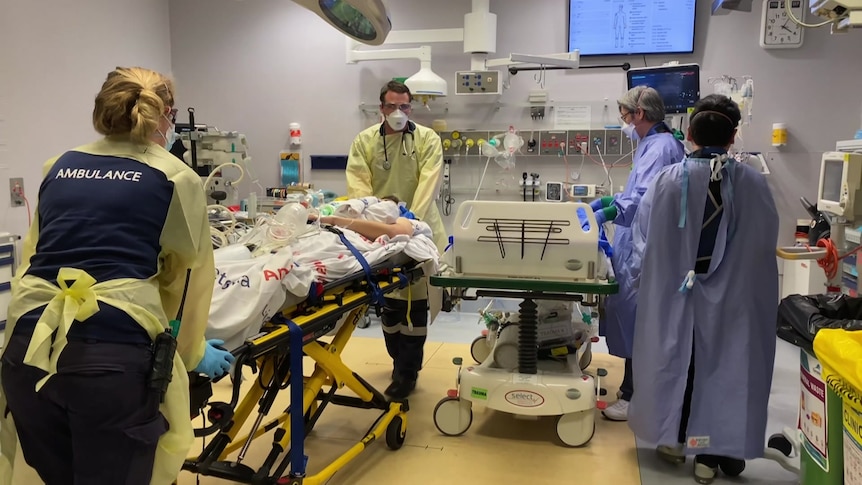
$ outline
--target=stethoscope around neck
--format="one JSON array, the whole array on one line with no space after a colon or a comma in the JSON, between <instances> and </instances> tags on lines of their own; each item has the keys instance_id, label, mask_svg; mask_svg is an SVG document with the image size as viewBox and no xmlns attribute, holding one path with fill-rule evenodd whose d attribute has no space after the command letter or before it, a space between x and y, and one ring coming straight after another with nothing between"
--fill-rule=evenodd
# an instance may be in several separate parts
<instances>
[{"instance_id":1,"label":"stethoscope around neck","mask_svg":"<svg viewBox=\"0 0 862 485\"><path fill-rule=\"evenodd\" d=\"M411 137L411 158L415 156L415 138L414 134L415 128L415 124L409 121L408 122L407 129L402 132L401 145L402 155L407 157L406 140L404 135L409 134ZM385 126L381 125L380 132L382 136L384 152L384 157L383 168L386 170L390 170L392 165L388 158L388 152L386 142L386 135Z\"/></svg>"}]
</instances>

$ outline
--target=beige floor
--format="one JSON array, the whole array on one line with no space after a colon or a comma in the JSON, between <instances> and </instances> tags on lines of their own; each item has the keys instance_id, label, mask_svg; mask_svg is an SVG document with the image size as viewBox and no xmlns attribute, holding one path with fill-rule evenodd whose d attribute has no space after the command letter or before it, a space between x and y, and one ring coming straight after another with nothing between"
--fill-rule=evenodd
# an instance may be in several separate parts
<instances>
[{"instance_id":1,"label":"beige floor","mask_svg":"<svg viewBox=\"0 0 862 485\"><path fill-rule=\"evenodd\" d=\"M409 425L405 446L397 451L390 451L382 441L375 443L331 479L329 485L383 485L396 484L427 485L525 483L536 485L568 483L591 484L640 485L634 437L624 423L611 423L598 416L596 434L586 447L574 449L557 444L553 417L530 421L516 419L510 415L489 410L474 414L473 426L463 436L452 438L441 435L435 428L432 417L434 406L454 384L456 369L451 362L454 356L469 358L468 345L431 343L426 344L426 361L417 389L410 399ZM308 474L314 474L355 443L379 415L377 411L333 407L328 408L306 441L306 453L309 457ZM354 337L345 350L343 360L356 372L382 391L388 383L392 365L381 340ZM260 464L270 449L272 433L258 439L252 445L244 463L254 466ZM592 365L607 368L610 376L622 376L622 361L606 355L595 355ZM178 485L221 485L229 482L205 476L198 477L183 471ZM27 467L18 456L15 484L37 484L39 480L21 468ZM214 400L226 400L230 385L225 380L216 385ZM289 394L285 391L278 399L273 411L286 409ZM611 379L605 383L611 396L617 391L618 382Z\"/></svg>"},{"instance_id":2,"label":"beige floor","mask_svg":"<svg viewBox=\"0 0 862 485\"><path fill-rule=\"evenodd\" d=\"M532 485L569 483L592 484L640 485L634 438L625 423L612 423L598 417L596 435L585 448L573 449L557 444L553 418L530 421L519 420L510 415L489 410L475 415L472 427L463 436L452 438L441 435L435 428L432 417L434 406L454 384L456 369L451 362L453 357L460 356L469 359L469 346L461 344L430 343L426 344L426 362L416 391L410 398L409 426L405 446L397 451L390 451L383 442L377 442L330 480L329 485L382 485L406 483L413 485L490 484L528 482ZM307 440L308 472L314 474L355 443L377 417L377 411L329 407ZM342 356L346 364L382 391L388 383L392 365L381 340L353 337ZM271 433L253 445L247 458L248 465L259 464L270 448ZM594 358L594 364L609 369L611 376L622 376L622 361L602 354ZM195 477L185 471L180 478L179 485L196 484ZM200 477L200 485L226 483L210 477ZM286 391L274 408L283 410L288 401ZM607 382L611 396L615 393L618 382ZM227 386L219 386L218 396L227 391Z\"/></svg>"}]
</instances>

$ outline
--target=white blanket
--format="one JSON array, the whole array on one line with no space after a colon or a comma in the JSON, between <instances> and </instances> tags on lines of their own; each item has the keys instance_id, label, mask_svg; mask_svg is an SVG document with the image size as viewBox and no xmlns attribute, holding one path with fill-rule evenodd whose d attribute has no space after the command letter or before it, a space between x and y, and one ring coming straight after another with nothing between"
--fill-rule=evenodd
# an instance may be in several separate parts
<instances>
[{"instance_id":1,"label":"white blanket","mask_svg":"<svg viewBox=\"0 0 862 485\"><path fill-rule=\"evenodd\" d=\"M273 254L268 254L254 258L238 259L236 248L227 247L216 250L216 276L206 338L224 340L226 348L233 349L239 346L249 337L258 333L262 325L282 308L301 302L306 298L313 282L331 282L362 271L361 265L336 234L323 230L315 231ZM427 224L414 221L414 236L381 237L373 242L348 229L341 230L345 236L372 266L402 252L416 261L432 261L431 270L436 272L438 255Z\"/></svg>"}]
</instances>

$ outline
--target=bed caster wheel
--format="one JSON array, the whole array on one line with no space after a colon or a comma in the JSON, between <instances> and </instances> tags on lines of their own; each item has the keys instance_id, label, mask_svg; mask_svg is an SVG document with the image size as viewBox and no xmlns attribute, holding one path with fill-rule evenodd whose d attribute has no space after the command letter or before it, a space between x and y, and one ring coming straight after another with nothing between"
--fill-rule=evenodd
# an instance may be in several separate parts
<instances>
[{"instance_id":1,"label":"bed caster wheel","mask_svg":"<svg viewBox=\"0 0 862 485\"><path fill-rule=\"evenodd\" d=\"M595 416L593 412L587 411L579 411L581 412L570 413L562 415L557 418L556 429L558 437L566 446L573 447L578 447L586 444L593 438L595 431Z\"/></svg>"},{"instance_id":2,"label":"bed caster wheel","mask_svg":"<svg viewBox=\"0 0 862 485\"><path fill-rule=\"evenodd\" d=\"M371 316L366 314L358 324L357 327L361 329L364 329L370 327L371 321Z\"/></svg>"},{"instance_id":3,"label":"bed caster wheel","mask_svg":"<svg viewBox=\"0 0 862 485\"><path fill-rule=\"evenodd\" d=\"M490 356L492 350L488 341L488 338L484 336L480 336L473 340L470 349L471 355L476 363L480 364Z\"/></svg>"},{"instance_id":4,"label":"bed caster wheel","mask_svg":"<svg viewBox=\"0 0 862 485\"><path fill-rule=\"evenodd\" d=\"M469 401L464 401L456 397L445 397L435 406L433 418L435 426L443 435L450 436L459 436L466 432L471 426L473 417L472 406Z\"/></svg>"},{"instance_id":5,"label":"bed caster wheel","mask_svg":"<svg viewBox=\"0 0 862 485\"><path fill-rule=\"evenodd\" d=\"M792 443L782 434L775 434L769 437L767 444L767 447L778 451L786 457L790 457L793 453L794 449Z\"/></svg>"},{"instance_id":6,"label":"bed caster wheel","mask_svg":"<svg viewBox=\"0 0 862 485\"><path fill-rule=\"evenodd\" d=\"M403 418L399 416L396 416L387 427L385 437L387 446L392 450L398 450L403 446L406 436L406 428L402 431Z\"/></svg>"}]
</instances>

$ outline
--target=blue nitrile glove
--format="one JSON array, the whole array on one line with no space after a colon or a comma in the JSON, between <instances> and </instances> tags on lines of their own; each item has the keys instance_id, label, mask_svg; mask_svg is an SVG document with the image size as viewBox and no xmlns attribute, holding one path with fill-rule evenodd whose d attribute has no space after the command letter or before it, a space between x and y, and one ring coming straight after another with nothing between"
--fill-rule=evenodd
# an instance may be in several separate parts
<instances>
[{"instance_id":1,"label":"blue nitrile glove","mask_svg":"<svg viewBox=\"0 0 862 485\"><path fill-rule=\"evenodd\" d=\"M595 212L595 215L597 222L600 226L609 221L613 221L617 216L617 206L611 205Z\"/></svg>"},{"instance_id":2,"label":"blue nitrile glove","mask_svg":"<svg viewBox=\"0 0 862 485\"><path fill-rule=\"evenodd\" d=\"M610 207L614 201L614 196L604 196L595 200L590 203L590 207L596 212L604 208Z\"/></svg>"},{"instance_id":3,"label":"blue nitrile glove","mask_svg":"<svg viewBox=\"0 0 862 485\"><path fill-rule=\"evenodd\" d=\"M604 230L604 226L600 226L599 237L599 249L603 251L608 258L613 257L613 250L611 245L607 238L606 234Z\"/></svg>"},{"instance_id":4,"label":"blue nitrile glove","mask_svg":"<svg viewBox=\"0 0 862 485\"><path fill-rule=\"evenodd\" d=\"M587 216L585 212L581 207L576 210L582 228L585 232L589 232L590 226Z\"/></svg>"},{"instance_id":5,"label":"blue nitrile glove","mask_svg":"<svg viewBox=\"0 0 862 485\"><path fill-rule=\"evenodd\" d=\"M405 203L401 203L400 205L399 203L399 208L400 216L411 220L416 220L416 218L414 214L405 207L407 206L403 204Z\"/></svg>"},{"instance_id":6,"label":"blue nitrile glove","mask_svg":"<svg viewBox=\"0 0 862 485\"><path fill-rule=\"evenodd\" d=\"M602 209L595 212L595 217L598 225L601 226L607 221L607 218L604 210Z\"/></svg>"},{"instance_id":7,"label":"blue nitrile glove","mask_svg":"<svg viewBox=\"0 0 862 485\"><path fill-rule=\"evenodd\" d=\"M206 341L205 352L203 358L194 371L199 373L206 374L211 380L228 373L235 358L231 353L219 347L223 345L224 341L216 339Z\"/></svg>"}]
</instances>

